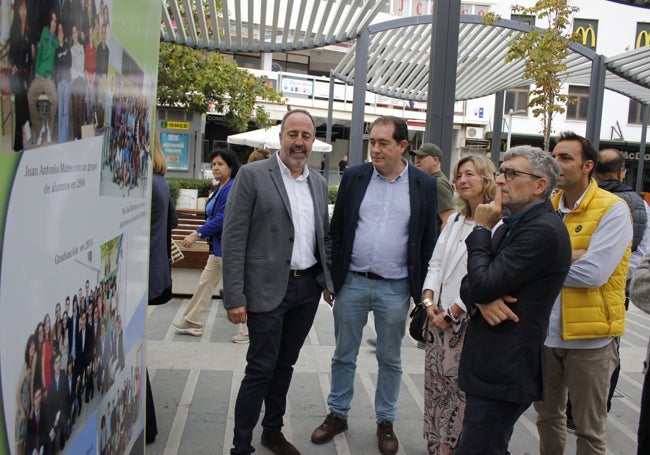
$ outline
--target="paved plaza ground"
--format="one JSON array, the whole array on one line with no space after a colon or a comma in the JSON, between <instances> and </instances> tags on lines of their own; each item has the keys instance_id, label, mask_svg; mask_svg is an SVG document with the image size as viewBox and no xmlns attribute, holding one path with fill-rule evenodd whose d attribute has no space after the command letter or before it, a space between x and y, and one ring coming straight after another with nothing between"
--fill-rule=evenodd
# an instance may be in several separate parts
<instances>
[{"instance_id":1,"label":"paved plaza ground","mask_svg":"<svg viewBox=\"0 0 650 455\"><path fill-rule=\"evenodd\" d=\"M146 454L228 454L233 432L233 409L239 385L243 375L247 345L236 345L230 341L239 329L227 321L225 310L218 299L212 300L202 338L178 334L171 325L172 321L179 318L189 298L177 297L167 304L149 308L147 360L156 405L159 433L156 442L147 446ZM373 406L376 381L376 363L374 350L366 345L361 347L355 384L355 394L349 419L349 430L324 445L314 445L309 440L312 430L319 425L327 412L326 401L330 383L330 361L334 348L333 317L329 306L322 300L315 321L299 359L289 393L284 433L304 455L361 455L378 453ZM636 453L636 437L642 381L641 370L650 331L650 316L631 306L627 316L626 333L621 342L622 371L608 421L608 454L631 455ZM417 348L407 335L403 341L403 374L398 417L394 426L400 442L399 455L426 455L426 447L422 432L424 351ZM510 447L513 455L538 454L538 436L535 424L536 414L531 406L517 423ZM259 443L261 431L258 424L253 441L257 454L266 455L271 453ZM569 435L566 454L575 453L575 436ZM371 316L365 331L366 337L375 337ZM195 281L191 284L192 275L184 277L190 288L198 281L198 270Z\"/></svg>"}]
</instances>

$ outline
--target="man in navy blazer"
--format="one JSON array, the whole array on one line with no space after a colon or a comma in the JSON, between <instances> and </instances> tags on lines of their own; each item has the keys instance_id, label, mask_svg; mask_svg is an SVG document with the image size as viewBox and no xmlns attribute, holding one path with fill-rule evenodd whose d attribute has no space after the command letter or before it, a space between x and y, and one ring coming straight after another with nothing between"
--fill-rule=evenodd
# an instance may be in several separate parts
<instances>
[{"instance_id":1,"label":"man in navy blazer","mask_svg":"<svg viewBox=\"0 0 650 455\"><path fill-rule=\"evenodd\" d=\"M466 238L468 254L468 273L461 284L461 297L466 305L470 319L460 361L459 382L467 400L458 455L479 454L506 454L515 422L531 403L542 398L544 378L543 346L553 303L561 289L570 266L571 246L567 230L548 199L558 180L560 168L550 154L532 146L520 146L509 149L499 170L495 173L498 190L494 201L476 207L474 231ZM493 236L491 230L501 218L502 206L510 212Z\"/></svg>"},{"instance_id":2,"label":"man in navy blazer","mask_svg":"<svg viewBox=\"0 0 650 455\"><path fill-rule=\"evenodd\" d=\"M331 270L336 299L333 308L335 326L336 348L332 361L332 382L328 402L330 412L323 423L312 434L311 441L318 444L330 441L335 435L347 429L347 419L352 399L356 365L363 329L367 322L369 312L373 310L377 340L378 379L375 406L379 452L392 455L398 451L398 441L393 429L402 374L400 350L411 297L419 301L427 268L437 237L437 198L436 179L411 165L403 156L409 146L407 126L405 120L395 117L382 117L373 122L369 137L371 162L348 168L342 176L329 233L331 244Z\"/></svg>"},{"instance_id":3,"label":"man in navy blazer","mask_svg":"<svg viewBox=\"0 0 650 455\"><path fill-rule=\"evenodd\" d=\"M232 455L249 454L255 450L251 444L253 430L258 420L263 402L265 410L261 443L275 453L282 455L295 455L300 453L281 433L286 405L286 400L294 365L314 319L319 304L321 291L333 289L326 264L325 234L328 228L327 186L324 177L306 166L315 138L315 124L310 114L303 110L293 110L284 115L280 133L281 151L268 159L251 163L241 168L228 198L222 238L224 297L224 305L231 323L248 323L250 345L247 354L247 364L236 402Z\"/></svg>"}]
</instances>

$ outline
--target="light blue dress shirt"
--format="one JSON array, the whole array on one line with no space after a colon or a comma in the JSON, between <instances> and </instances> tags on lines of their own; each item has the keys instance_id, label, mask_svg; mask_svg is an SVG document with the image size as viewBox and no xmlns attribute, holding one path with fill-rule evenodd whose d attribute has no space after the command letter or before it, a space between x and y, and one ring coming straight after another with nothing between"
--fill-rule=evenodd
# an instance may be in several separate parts
<instances>
[{"instance_id":1,"label":"light blue dress shirt","mask_svg":"<svg viewBox=\"0 0 650 455\"><path fill-rule=\"evenodd\" d=\"M359 210L359 216L349 269L353 271L374 273L388 279L403 279L408 277L407 256L408 232L410 216L410 207L408 169L408 164L401 173L395 179L388 181L374 169Z\"/></svg>"}]
</instances>

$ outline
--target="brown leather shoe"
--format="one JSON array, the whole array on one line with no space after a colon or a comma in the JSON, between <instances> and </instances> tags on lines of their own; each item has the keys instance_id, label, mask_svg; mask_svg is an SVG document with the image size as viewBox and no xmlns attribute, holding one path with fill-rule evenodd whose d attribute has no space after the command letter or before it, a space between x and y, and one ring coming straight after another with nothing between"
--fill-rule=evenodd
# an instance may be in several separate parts
<instances>
[{"instance_id":1,"label":"brown leather shoe","mask_svg":"<svg viewBox=\"0 0 650 455\"><path fill-rule=\"evenodd\" d=\"M378 448L382 455L393 455L397 452L399 444L398 445L398 440L394 432L392 423L387 421L380 421L377 426Z\"/></svg>"},{"instance_id":2,"label":"brown leather shoe","mask_svg":"<svg viewBox=\"0 0 650 455\"><path fill-rule=\"evenodd\" d=\"M334 436L348 429L347 420L340 417L333 413L329 413L326 417L322 424L314 430L311 436L311 441L316 444L322 444L328 442L333 439Z\"/></svg>"},{"instance_id":3,"label":"brown leather shoe","mask_svg":"<svg viewBox=\"0 0 650 455\"><path fill-rule=\"evenodd\" d=\"M295 446L285 439L284 435L279 431L272 432L262 431L261 440L262 445L278 455L300 455L300 453Z\"/></svg>"}]
</instances>

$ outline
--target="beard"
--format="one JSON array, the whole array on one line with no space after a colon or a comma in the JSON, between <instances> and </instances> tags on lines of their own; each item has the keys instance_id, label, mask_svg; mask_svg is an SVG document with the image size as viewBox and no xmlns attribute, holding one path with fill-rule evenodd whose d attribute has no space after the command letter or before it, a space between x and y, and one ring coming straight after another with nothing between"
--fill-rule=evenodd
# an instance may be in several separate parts
<instances>
[{"instance_id":1,"label":"beard","mask_svg":"<svg viewBox=\"0 0 650 455\"><path fill-rule=\"evenodd\" d=\"M283 152L287 162L291 165L287 167L302 168L305 164L308 158L308 154L305 147L296 148L298 147L291 147L287 152Z\"/></svg>"}]
</instances>

